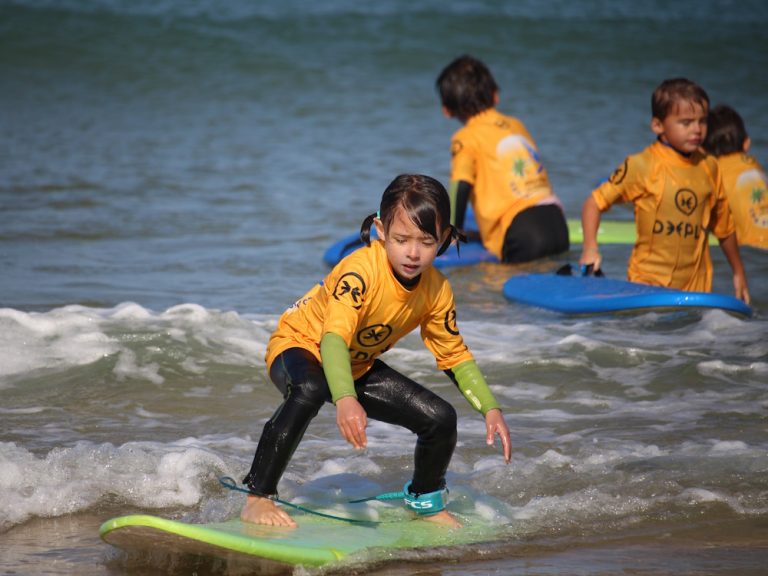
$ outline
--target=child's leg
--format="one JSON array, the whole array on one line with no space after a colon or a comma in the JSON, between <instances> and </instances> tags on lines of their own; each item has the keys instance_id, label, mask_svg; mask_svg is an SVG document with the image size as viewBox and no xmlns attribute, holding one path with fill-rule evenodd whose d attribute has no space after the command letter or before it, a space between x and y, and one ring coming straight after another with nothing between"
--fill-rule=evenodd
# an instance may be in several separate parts
<instances>
[{"instance_id":1,"label":"child's leg","mask_svg":"<svg viewBox=\"0 0 768 576\"><path fill-rule=\"evenodd\" d=\"M325 402L331 400L330 393L322 367L315 357L307 351L299 348L290 348L275 359L271 368L270 377L275 385L283 392L284 401L265 426L256 451L250 471L243 481L250 489L259 494L272 495L277 494L277 485L288 463L311 421Z\"/></svg>"},{"instance_id":2,"label":"child's leg","mask_svg":"<svg viewBox=\"0 0 768 576\"><path fill-rule=\"evenodd\" d=\"M380 421L402 426L417 434L417 440L414 457L414 473L410 489L414 494L423 494L443 489L445 485L445 475L455 447L457 438L457 416L453 406L429 390L394 370L378 359L370 371L356 383L359 401L369 417Z\"/></svg>"}]
</instances>

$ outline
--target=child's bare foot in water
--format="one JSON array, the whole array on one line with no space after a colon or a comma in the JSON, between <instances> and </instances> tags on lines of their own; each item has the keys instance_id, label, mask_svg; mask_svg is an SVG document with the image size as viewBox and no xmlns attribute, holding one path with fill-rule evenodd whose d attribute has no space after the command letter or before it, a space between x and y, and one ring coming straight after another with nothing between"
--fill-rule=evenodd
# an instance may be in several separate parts
<instances>
[{"instance_id":1,"label":"child's bare foot in water","mask_svg":"<svg viewBox=\"0 0 768 576\"><path fill-rule=\"evenodd\" d=\"M423 520L431 522L452 528L461 528L462 524L452 515L446 510L443 510L433 515L422 517Z\"/></svg>"},{"instance_id":2,"label":"child's bare foot in water","mask_svg":"<svg viewBox=\"0 0 768 576\"><path fill-rule=\"evenodd\" d=\"M246 501L246 503L241 513L240 517L242 521L261 525L276 526L297 527L297 523L285 512L279 508L274 501L263 497L248 495Z\"/></svg>"}]
</instances>

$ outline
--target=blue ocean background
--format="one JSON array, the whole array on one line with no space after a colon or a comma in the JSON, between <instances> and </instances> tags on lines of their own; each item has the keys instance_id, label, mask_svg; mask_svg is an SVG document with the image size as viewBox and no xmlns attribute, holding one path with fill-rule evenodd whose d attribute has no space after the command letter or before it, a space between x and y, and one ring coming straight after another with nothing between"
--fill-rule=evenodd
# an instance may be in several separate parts
<instances>
[{"instance_id":1,"label":"blue ocean background","mask_svg":"<svg viewBox=\"0 0 768 576\"><path fill-rule=\"evenodd\" d=\"M459 125L443 117L433 82L444 65L464 52L487 62L501 87L499 109L520 118L530 130L568 216L577 219L584 197L626 157L650 144L650 94L663 78L685 75L706 87L713 104L728 103L744 116L757 160L768 162L767 4L759 1L532 1L406 0L354 1L6 0L0 4L0 541L5 573L89 574L232 573L233 568L205 561L130 558L98 540L98 526L109 517L139 511L201 523L236 516L242 500L218 486L218 475L243 476L263 426L281 399L263 370L263 350L280 313L328 271L321 255L330 244L358 228L395 174L424 172L447 182L450 137ZM524 266L480 265L445 270L457 293L460 328L503 405L513 433L514 457L509 467L484 442L482 421L465 405L414 334L386 355L386 361L454 401L460 416L460 443L448 476L460 506L473 506L499 525L499 542L471 549L430 551L384 563L375 555L343 570L371 574L764 574L768 558L768 321L768 257L758 250L743 250L756 316L749 320L710 310L567 318L505 301L500 288L510 275L552 269L579 257L576 245L569 254ZM367 452L357 454L340 439L330 406L313 423L280 487L284 498L334 509L337 491L398 488L410 473L412 436L374 422ZM612 245L603 248L607 274L623 278L630 246ZM732 291L728 265L715 247L715 292ZM631 211L617 206L607 217L631 221Z\"/></svg>"}]
</instances>

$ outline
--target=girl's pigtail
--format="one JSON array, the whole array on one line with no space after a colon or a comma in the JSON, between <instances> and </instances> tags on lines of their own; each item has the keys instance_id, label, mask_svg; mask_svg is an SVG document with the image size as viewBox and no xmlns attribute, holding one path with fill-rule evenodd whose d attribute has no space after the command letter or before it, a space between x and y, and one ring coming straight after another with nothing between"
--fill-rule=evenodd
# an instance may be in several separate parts
<instances>
[{"instance_id":1,"label":"girl's pigtail","mask_svg":"<svg viewBox=\"0 0 768 576\"><path fill-rule=\"evenodd\" d=\"M366 246L370 246L370 230L375 218L377 217L377 213L374 213L367 216L364 220L361 226L360 233L360 239Z\"/></svg>"},{"instance_id":2,"label":"girl's pigtail","mask_svg":"<svg viewBox=\"0 0 768 576\"><path fill-rule=\"evenodd\" d=\"M449 233L447 238L443 244L437 252L437 256L441 255L449 248L451 244L455 242L457 250L457 254L460 254L460 242L467 242L466 236L462 233L453 225L449 225Z\"/></svg>"}]
</instances>

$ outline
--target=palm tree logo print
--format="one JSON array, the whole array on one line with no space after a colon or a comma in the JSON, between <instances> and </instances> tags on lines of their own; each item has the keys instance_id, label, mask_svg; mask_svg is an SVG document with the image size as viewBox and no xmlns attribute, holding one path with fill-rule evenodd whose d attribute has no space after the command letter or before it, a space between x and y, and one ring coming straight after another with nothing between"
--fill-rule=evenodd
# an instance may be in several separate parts
<instances>
[{"instance_id":1,"label":"palm tree logo print","mask_svg":"<svg viewBox=\"0 0 768 576\"><path fill-rule=\"evenodd\" d=\"M353 308L358 309L362 306L363 297L366 291L365 283L360 275L354 272L350 272L342 275L338 281L333 292L333 297L339 301L347 301Z\"/></svg>"}]
</instances>

